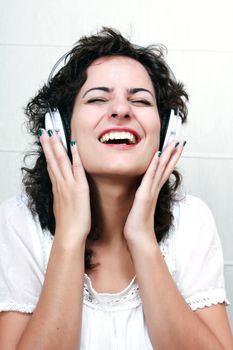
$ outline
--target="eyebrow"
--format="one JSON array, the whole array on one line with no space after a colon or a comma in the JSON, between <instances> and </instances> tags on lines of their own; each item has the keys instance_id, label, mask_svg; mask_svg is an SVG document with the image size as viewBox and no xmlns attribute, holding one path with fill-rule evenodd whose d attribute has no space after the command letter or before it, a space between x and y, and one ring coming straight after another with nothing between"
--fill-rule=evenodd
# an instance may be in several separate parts
<instances>
[{"instance_id":1,"label":"eyebrow","mask_svg":"<svg viewBox=\"0 0 233 350\"><path fill-rule=\"evenodd\" d=\"M143 88L132 88L128 90L130 94L134 94L138 92L142 91L149 92L147 93L151 94L152 97L154 97L154 96L150 90Z\"/></svg>"},{"instance_id":2,"label":"eyebrow","mask_svg":"<svg viewBox=\"0 0 233 350\"><path fill-rule=\"evenodd\" d=\"M88 92L95 90L99 90L110 93L111 92L113 91L113 88L103 87L105 86L101 86L99 87L95 87L87 90L82 97L83 98L85 97ZM128 88L128 93L132 94L136 94L138 92L142 91L147 92L153 97L154 97L153 93L151 91L144 88L130 88L129 90Z\"/></svg>"},{"instance_id":3,"label":"eyebrow","mask_svg":"<svg viewBox=\"0 0 233 350\"><path fill-rule=\"evenodd\" d=\"M90 89L86 91L82 97L83 98L85 97L88 92L95 90L99 90L110 93L111 92L113 91L113 88L110 88L101 86L99 87L95 87Z\"/></svg>"}]
</instances>

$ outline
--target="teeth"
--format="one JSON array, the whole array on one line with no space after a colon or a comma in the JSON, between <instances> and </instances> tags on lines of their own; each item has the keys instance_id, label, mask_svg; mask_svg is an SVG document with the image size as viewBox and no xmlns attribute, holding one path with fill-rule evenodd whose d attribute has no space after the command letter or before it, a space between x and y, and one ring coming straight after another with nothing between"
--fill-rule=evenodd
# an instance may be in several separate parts
<instances>
[{"instance_id":1,"label":"teeth","mask_svg":"<svg viewBox=\"0 0 233 350\"><path fill-rule=\"evenodd\" d=\"M129 143L135 144L136 142L136 137L132 134L130 132L126 132L122 131L124 132L112 132L104 134L100 139L100 142L105 143L110 140L128 139L131 142Z\"/></svg>"}]
</instances>

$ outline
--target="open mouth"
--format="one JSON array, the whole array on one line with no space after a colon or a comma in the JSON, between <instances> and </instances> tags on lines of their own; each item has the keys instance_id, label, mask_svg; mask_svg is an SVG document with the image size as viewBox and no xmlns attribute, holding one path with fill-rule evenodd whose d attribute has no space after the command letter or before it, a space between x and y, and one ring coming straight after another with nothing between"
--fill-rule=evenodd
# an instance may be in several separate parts
<instances>
[{"instance_id":1,"label":"open mouth","mask_svg":"<svg viewBox=\"0 0 233 350\"><path fill-rule=\"evenodd\" d=\"M137 136L130 132L126 131L118 132L118 131L116 132L112 132L106 133L99 138L99 140L101 143L108 144L120 144L133 145L137 144L139 140Z\"/></svg>"}]
</instances>

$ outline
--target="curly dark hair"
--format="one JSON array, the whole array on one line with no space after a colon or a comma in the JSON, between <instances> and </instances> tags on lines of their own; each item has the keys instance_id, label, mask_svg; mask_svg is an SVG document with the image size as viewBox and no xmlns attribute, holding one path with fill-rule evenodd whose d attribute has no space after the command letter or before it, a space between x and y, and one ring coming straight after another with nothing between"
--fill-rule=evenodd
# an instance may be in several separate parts
<instances>
[{"instance_id":1,"label":"curly dark hair","mask_svg":"<svg viewBox=\"0 0 233 350\"><path fill-rule=\"evenodd\" d=\"M27 125L29 132L35 136L35 150L29 153L24 157L34 156L34 165L30 167L22 166L23 176L23 182L28 199L28 205L33 215L38 215L42 229L48 229L53 236L55 232L55 220L53 212L53 198L51 182L47 170L46 160L38 138L38 129L44 127L45 121L45 114L49 109L53 110L58 109L67 130L70 131L70 124L75 98L87 78L87 69L91 63L99 57L108 56L126 56L135 59L145 67L152 81L156 94L157 104L162 126L164 118L171 109L178 110L183 122L187 119L187 113L186 103L189 99L182 83L176 81L164 58L165 47L161 45L142 47L133 44L116 30L104 27L101 31L94 35L82 37L66 56L65 64L51 80L41 88L36 96L30 100L25 109L26 114L28 118ZM176 191L181 181L181 175L175 169L172 175L162 188L160 192L155 213L155 229L157 241L160 242L172 225L172 205L176 198ZM87 239L95 240L101 237L96 225L98 213L92 208L92 227ZM91 263L92 250L85 249L85 268L90 269L95 266ZM68 131L68 143L70 136Z\"/></svg>"}]
</instances>

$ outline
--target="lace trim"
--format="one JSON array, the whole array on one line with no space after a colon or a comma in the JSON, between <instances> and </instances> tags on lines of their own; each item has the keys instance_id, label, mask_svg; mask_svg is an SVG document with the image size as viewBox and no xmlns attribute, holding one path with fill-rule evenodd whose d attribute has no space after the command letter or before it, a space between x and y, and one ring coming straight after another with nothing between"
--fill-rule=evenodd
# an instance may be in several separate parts
<instances>
[{"instance_id":1,"label":"lace trim","mask_svg":"<svg viewBox=\"0 0 233 350\"><path fill-rule=\"evenodd\" d=\"M173 223L169 231L159 244L161 253L163 257L172 276L175 277L176 267L176 244L179 221L179 215L180 211L178 203L175 203L173 209L173 216L174 218Z\"/></svg>"},{"instance_id":2,"label":"lace trim","mask_svg":"<svg viewBox=\"0 0 233 350\"><path fill-rule=\"evenodd\" d=\"M0 312L5 311L13 311L25 313L33 313L35 306L33 305L21 305L10 303L1 303L0 306Z\"/></svg>"},{"instance_id":3,"label":"lace trim","mask_svg":"<svg viewBox=\"0 0 233 350\"><path fill-rule=\"evenodd\" d=\"M44 277L47 271L48 261L50 254L53 241L54 237L51 234L46 228L44 231L43 229L43 234L41 242L42 246L43 255L44 269Z\"/></svg>"},{"instance_id":4,"label":"lace trim","mask_svg":"<svg viewBox=\"0 0 233 350\"><path fill-rule=\"evenodd\" d=\"M205 292L197 294L197 295L186 298L185 299L186 303L190 306L193 311L204 308L204 307L208 307L212 305L216 305L219 303L225 303L226 306L231 304L230 303L226 297L226 293L224 289L215 289L213 290L209 290Z\"/></svg>"},{"instance_id":5,"label":"lace trim","mask_svg":"<svg viewBox=\"0 0 233 350\"><path fill-rule=\"evenodd\" d=\"M91 308L99 309L107 311L116 311L134 308L141 304L141 300L139 292L139 288L136 281L136 277L134 277L128 286L122 291L118 293L99 293L93 288L91 280L86 273L84 276L84 304L93 307Z\"/></svg>"},{"instance_id":6,"label":"lace trim","mask_svg":"<svg viewBox=\"0 0 233 350\"><path fill-rule=\"evenodd\" d=\"M174 275L176 270L175 255L175 236L174 232L169 232L170 237L166 236L159 244L161 253L167 265L168 269L172 276L173 275ZM170 251L170 255L169 253Z\"/></svg>"}]
</instances>

